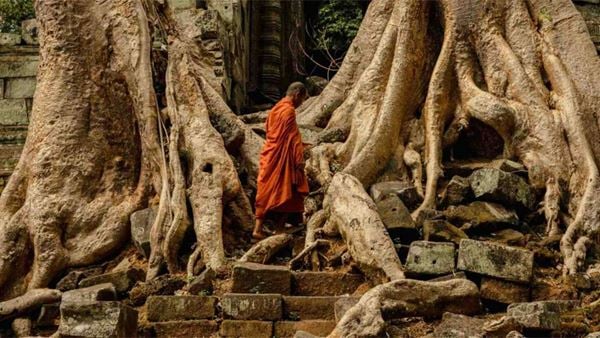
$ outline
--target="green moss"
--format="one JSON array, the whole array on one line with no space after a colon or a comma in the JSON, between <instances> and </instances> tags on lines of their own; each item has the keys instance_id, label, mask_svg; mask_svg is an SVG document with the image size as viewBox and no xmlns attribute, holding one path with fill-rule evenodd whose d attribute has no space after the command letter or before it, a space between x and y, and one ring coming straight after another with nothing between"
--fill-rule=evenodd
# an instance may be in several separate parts
<instances>
[{"instance_id":1,"label":"green moss","mask_svg":"<svg viewBox=\"0 0 600 338\"><path fill-rule=\"evenodd\" d=\"M35 18L35 14L33 0L0 0L0 32L7 33L19 33L21 29L21 22L24 20Z\"/></svg>"}]
</instances>

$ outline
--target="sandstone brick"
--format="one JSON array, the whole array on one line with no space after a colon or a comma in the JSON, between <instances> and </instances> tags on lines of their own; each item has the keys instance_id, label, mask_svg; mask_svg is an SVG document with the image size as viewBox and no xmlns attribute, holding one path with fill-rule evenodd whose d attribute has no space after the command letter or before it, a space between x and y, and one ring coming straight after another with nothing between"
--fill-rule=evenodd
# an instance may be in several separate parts
<instances>
[{"instance_id":1,"label":"sandstone brick","mask_svg":"<svg viewBox=\"0 0 600 338\"><path fill-rule=\"evenodd\" d=\"M334 306L335 319L337 323L350 308L357 304L360 299L360 297L348 296L344 296L346 297L340 297L336 302Z\"/></svg>"},{"instance_id":2,"label":"sandstone brick","mask_svg":"<svg viewBox=\"0 0 600 338\"><path fill-rule=\"evenodd\" d=\"M239 263L233 268L233 282L232 291L235 293L276 293L286 295L290 294L291 288L291 271L286 267L245 262Z\"/></svg>"},{"instance_id":3,"label":"sandstone brick","mask_svg":"<svg viewBox=\"0 0 600 338\"><path fill-rule=\"evenodd\" d=\"M410 214L410 212L399 197L394 194L389 194L380 198L376 203L378 211L384 224L388 230L403 229L413 229L416 227L415 223Z\"/></svg>"},{"instance_id":4,"label":"sandstone brick","mask_svg":"<svg viewBox=\"0 0 600 338\"><path fill-rule=\"evenodd\" d=\"M22 56L4 55L0 57L0 77L4 78L23 77L27 77L36 76L39 63L39 56L35 55L29 56Z\"/></svg>"},{"instance_id":5,"label":"sandstone brick","mask_svg":"<svg viewBox=\"0 0 600 338\"><path fill-rule=\"evenodd\" d=\"M191 320L189 321L174 321L153 323L154 330L157 338L171 338L175 337L196 338L207 338L216 336L220 330L217 322L213 320Z\"/></svg>"},{"instance_id":6,"label":"sandstone brick","mask_svg":"<svg viewBox=\"0 0 600 338\"><path fill-rule=\"evenodd\" d=\"M454 224L461 225L469 223L468 229L482 229L492 231L499 227L514 226L518 224L519 219L517 215L514 211L506 209L504 206L494 203L480 201L476 201L467 205L451 206L444 211L444 215Z\"/></svg>"},{"instance_id":7,"label":"sandstone brick","mask_svg":"<svg viewBox=\"0 0 600 338\"><path fill-rule=\"evenodd\" d=\"M467 239L468 237L465 232L447 221L442 219L428 219L423 221L424 241L441 241L445 242L449 241L454 243L459 244L462 239Z\"/></svg>"},{"instance_id":8,"label":"sandstone brick","mask_svg":"<svg viewBox=\"0 0 600 338\"><path fill-rule=\"evenodd\" d=\"M441 275L451 273L455 267L455 249L453 243L443 242L415 241L411 243L406 264L406 270L407 274L426 275Z\"/></svg>"},{"instance_id":9,"label":"sandstone brick","mask_svg":"<svg viewBox=\"0 0 600 338\"><path fill-rule=\"evenodd\" d=\"M430 336L432 338L448 338L471 337L484 337L484 331L483 327L486 320L448 312L443 314L442 320L439 325L437 325L434 331Z\"/></svg>"},{"instance_id":10,"label":"sandstone brick","mask_svg":"<svg viewBox=\"0 0 600 338\"><path fill-rule=\"evenodd\" d=\"M217 301L217 297L207 296L152 296L147 298L147 315L148 321L155 322L174 321L204 319L212 319L215 315L215 310Z\"/></svg>"},{"instance_id":11,"label":"sandstone brick","mask_svg":"<svg viewBox=\"0 0 600 338\"><path fill-rule=\"evenodd\" d=\"M0 125L24 125L28 124L28 113L26 101L23 99L0 99Z\"/></svg>"},{"instance_id":12,"label":"sandstone brick","mask_svg":"<svg viewBox=\"0 0 600 338\"><path fill-rule=\"evenodd\" d=\"M8 99L12 99L33 98L36 86L36 77L24 77L22 78L12 78L6 79L4 97Z\"/></svg>"},{"instance_id":13,"label":"sandstone brick","mask_svg":"<svg viewBox=\"0 0 600 338\"><path fill-rule=\"evenodd\" d=\"M62 302L74 302L97 301L103 301L116 300L117 296L115 288L112 283L102 283L89 287L71 290L63 293L62 298Z\"/></svg>"},{"instance_id":14,"label":"sandstone brick","mask_svg":"<svg viewBox=\"0 0 600 338\"><path fill-rule=\"evenodd\" d=\"M532 210L536 205L535 194L530 186L526 183L524 179L514 174L505 172L498 169L481 169L474 172L469 178L472 189L475 197L510 205L525 207Z\"/></svg>"},{"instance_id":15,"label":"sandstone brick","mask_svg":"<svg viewBox=\"0 0 600 338\"><path fill-rule=\"evenodd\" d=\"M85 278L79 282L79 287L85 287L105 283L111 283L114 285L117 292L122 294L127 292L134 286L136 282L144 279L144 273L141 269L133 268L125 270L113 272Z\"/></svg>"},{"instance_id":16,"label":"sandstone brick","mask_svg":"<svg viewBox=\"0 0 600 338\"><path fill-rule=\"evenodd\" d=\"M282 297L278 294L232 294L230 293L223 296L220 302L224 317L242 320L277 320L282 318Z\"/></svg>"},{"instance_id":17,"label":"sandstone brick","mask_svg":"<svg viewBox=\"0 0 600 338\"><path fill-rule=\"evenodd\" d=\"M60 307L61 319L59 329L59 333L61 337L106 337L125 338L137 336L137 311L119 302L113 301L101 301L99 302L63 302Z\"/></svg>"},{"instance_id":18,"label":"sandstone brick","mask_svg":"<svg viewBox=\"0 0 600 338\"><path fill-rule=\"evenodd\" d=\"M574 301L538 301L540 302L518 303L509 305L507 312L508 315L516 319L520 324L529 329L544 330L555 330L560 328L560 314L571 310L577 306L578 302Z\"/></svg>"},{"instance_id":19,"label":"sandstone brick","mask_svg":"<svg viewBox=\"0 0 600 338\"><path fill-rule=\"evenodd\" d=\"M134 244L138 250L143 255L148 258L150 254L150 230L154 221L155 216L156 212L154 208L148 208L141 210L137 211L131 214L130 218L131 230L131 237Z\"/></svg>"},{"instance_id":20,"label":"sandstone brick","mask_svg":"<svg viewBox=\"0 0 600 338\"><path fill-rule=\"evenodd\" d=\"M398 181L387 181L373 184L370 189L370 194L374 201L377 202L385 196L389 194L393 194L399 197L406 207L413 208L417 206L421 203L422 199L420 195L418 194L414 185L408 184L404 182Z\"/></svg>"},{"instance_id":21,"label":"sandstone brick","mask_svg":"<svg viewBox=\"0 0 600 338\"><path fill-rule=\"evenodd\" d=\"M273 322L267 321L243 320L225 320L221 323L220 332L220 336L227 338L245 338L249 337L256 338L271 338L273 335Z\"/></svg>"},{"instance_id":22,"label":"sandstone brick","mask_svg":"<svg viewBox=\"0 0 600 338\"><path fill-rule=\"evenodd\" d=\"M342 297L328 296L285 296L283 299L283 311L285 319L296 320L324 319L331 320L335 319L335 303Z\"/></svg>"},{"instance_id":23,"label":"sandstone brick","mask_svg":"<svg viewBox=\"0 0 600 338\"><path fill-rule=\"evenodd\" d=\"M480 294L482 299L486 299L495 301L506 304L525 302L529 301L530 290L528 285L525 285L493 278L483 277L481 281Z\"/></svg>"},{"instance_id":24,"label":"sandstone brick","mask_svg":"<svg viewBox=\"0 0 600 338\"><path fill-rule=\"evenodd\" d=\"M274 327L274 336L279 338L283 338L294 337L297 331L304 331L316 336L320 336L321 337L329 335L335 327L335 321L329 320L305 320L303 321L283 321L275 322Z\"/></svg>"},{"instance_id":25,"label":"sandstone brick","mask_svg":"<svg viewBox=\"0 0 600 338\"><path fill-rule=\"evenodd\" d=\"M531 251L490 242L463 239L460 243L458 258L458 269L493 277L501 278L506 280L518 282L529 282L532 276L534 255Z\"/></svg>"},{"instance_id":26,"label":"sandstone brick","mask_svg":"<svg viewBox=\"0 0 600 338\"><path fill-rule=\"evenodd\" d=\"M364 281L363 276L356 274L351 274L335 272L294 272L293 277L293 287L294 295L311 296L337 296L347 294L352 294Z\"/></svg>"},{"instance_id":27,"label":"sandstone brick","mask_svg":"<svg viewBox=\"0 0 600 338\"><path fill-rule=\"evenodd\" d=\"M470 197L471 197L471 191L470 184L468 179L460 176L454 176L448 183L444 190L442 194L442 198L443 202L447 205L456 205L462 203Z\"/></svg>"}]
</instances>

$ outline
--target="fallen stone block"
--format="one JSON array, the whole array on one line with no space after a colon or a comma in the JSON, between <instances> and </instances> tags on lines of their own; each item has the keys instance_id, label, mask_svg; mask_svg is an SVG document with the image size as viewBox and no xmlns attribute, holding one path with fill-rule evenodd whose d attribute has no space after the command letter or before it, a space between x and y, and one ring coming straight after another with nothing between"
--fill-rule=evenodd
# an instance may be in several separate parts
<instances>
[{"instance_id":1,"label":"fallen stone block","mask_svg":"<svg viewBox=\"0 0 600 338\"><path fill-rule=\"evenodd\" d=\"M467 239L463 239L460 243L458 258L458 269L488 276L495 277L511 281L527 283L531 280L533 271L533 261L534 257L533 252L523 249L499 244L491 242L485 242Z\"/></svg>"},{"instance_id":2,"label":"fallen stone block","mask_svg":"<svg viewBox=\"0 0 600 338\"><path fill-rule=\"evenodd\" d=\"M232 292L237 293L276 293L289 296L291 288L291 272L287 267L261 264L246 262L235 264L232 276L233 281Z\"/></svg>"},{"instance_id":3,"label":"fallen stone block","mask_svg":"<svg viewBox=\"0 0 600 338\"><path fill-rule=\"evenodd\" d=\"M162 275L147 282L139 282L130 290L128 298L134 306L140 306L144 304L148 297L161 295L163 296L174 295L176 291L182 289L185 285L185 281L183 277L174 275Z\"/></svg>"},{"instance_id":4,"label":"fallen stone block","mask_svg":"<svg viewBox=\"0 0 600 338\"><path fill-rule=\"evenodd\" d=\"M147 259L150 254L150 231L156 215L156 210L153 208L147 208L142 210L137 211L131 214L130 218L131 228L131 237L134 244L140 253L142 253Z\"/></svg>"},{"instance_id":5,"label":"fallen stone block","mask_svg":"<svg viewBox=\"0 0 600 338\"><path fill-rule=\"evenodd\" d=\"M343 297L340 297L336 302L334 306L335 320L337 322L340 320L347 311L358 303L360 299L360 297L352 296L347 296Z\"/></svg>"},{"instance_id":6,"label":"fallen stone block","mask_svg":"<svg viewBox=\"0 0 600 338\"><path fill-rule=\"evenodd\" d=\"M519 219L516 213L507 209L500 204L478 201L476 201L468 205L451 206L443 212L448 220L454 224L461 225L461 230L468 230L483 229L490 232L500 228L518 225Z\"/></svg>"},{"instance_id":7,"label":"fallen stone block","mask_svg":"<svg viewBox=\"0 0 600 338\"><path fill-rule=\"evenodd\" d=\"M224 295L221 299L220 305L223 311L223 315L227 318L242 320L278 320L282 318L282 296L279 294L234 294L230 293Z\"/></svg>"},{"instance_id":8,"label":"fallen stone block","mask_svg":"<svg viewBox=\"0 0 600 338\"><path fill-rule=\"evenodd\" d=\"M87 269L79 270L75 270L71 271L57 283L56 287L58 290L65 291L72 290L77 288L80 281L85 278L102 274L103 270L101 267L96 267Z\"/></svg>"},{"instance_id":9,"label":"fallen stone block","mask_svg":"<svg viewBox=\"0 0 600 338\"><path fill-rule=\"evenodd\" d=\"M331 320L335 319L335 303L342 297L330 296L283 296L283 313L285 318L291 320L310 320L314 319Z\"/></svg>"},{"instance_id":10,"label":"fallen stone block","mask_svg":"<svg viewBox=\"0 0 600 338\"><path fill-rule=\"evenodd\" d=\"M281 321L275 322L273 336L280 338L289 338L294 337L297 331L304 331L311 334L316 336L323 337L329 335L335 327L335 321L331 320L306 320L302 321Z\"/></svg>"},{"instance_id":11,"label":"fallen stone block","mask_svg":"<svg viewBox=\"0 0 600 338\"><path fill-rule=\"evenodd\" d=\"M404 205L410 209L416 208L422 201L422 197L418 194L416 188L411 184L399 181L389 181L387 182L382 182L373 184L370 189L370 194L374 201L376 202L385 196L389 194L394 194L398 196L404 204Z\"/></svg>"},{"instance_id":12,"label":"fallen stone block","mask_svg":"<svg viewBox=\"0 0 600 338\"><path fill-rule=\"evenodd\" d=\"M399 197L394 194L389 194L381 197L376 203L381 220L389 231L403 229L415 229L416 225L410 214L410 212Z\"/></svg>"},{"instance_id":13,"label":"fallen stone block","mask_svg":"<svg viewBox=\"0 0 600 338\"><path fill-rule=\"evenodd\" d=\"M21 77L29 77L37 75L37 70L39 63L39 56L26 56L4 55L0 55L0 77L6 78Z\"/></svg>"},{"instance_id":14,"label":"fallen stone block","mask_svg":"<svg viewBox=\"0 0 600 338\"><path fill-rule=\"evenodd\" d=\"M273 322L267 321L245 320L223 320L220 329L220 336L228 338L245 338L249 337L256 338L273 338Z\"/></svg>"},{"instance_id":15,"label":"fallen stone block","mask_svg":"<svg viewBox=\"0 0 600 338\"><path fill-rule=\"evenodd\" d=\"M485 332L483 328L486 319L475 318L463 315L446 312L443 315L442 320L439 325L435 328L433 333L427 337L436 338L454 338L465 337L474 338L479 337L483 338Z\"/></svg>"},{"instance_id":16,"label":"fallen stone block","mask_svg":"<svg viewBox=\"0 0 600 338\"><path fill-rule=\"evenodd\" d=\"M58 331L61 337L108 337L127 338L137 336L137 311L119 302L113 301L101 301L99 302L63 302L60 307L61 317L59 329Z\"/></svg>"},{"instance_id":17,"label":"fallen stone block","mask_svg":"<svg viewBox=\"0 0 600 338\"><path fill-rule=\"evenodd\" d=\"M211 319L215 317L215 311L218 298L210 296L149 296L146 303L147 309L147 315L148 321L155 322L190 320L203 319Z\"/></svg>"},{"instance_id":18,"label":"fallen stone block","mask_svg":"<svg viewBox=\"0 0 600 338\"><path fill-rule=\"evenodd\" d=\"M335 272L293 272L293 285L294 295L311 296L336 296L348 294L352 294L359 286L365 282L364 277L358 274L351 274Z\"/></svg>"},{"instance_id":19,"label":"fallen stone block","mask_svg":"<svg viewBox=\"0 0 600 338\"><path fill-rule=\"evenodd\" d=\"M33 45L39 45L38 35L39 29L38 31L37 19L28 19L30 20L25 20L21 22L21 35L23 40L26 44Z\"/></svg>"},{"instance_id":20,"label":"fallen stone block","mask_svg":"<svg viewBox=\"0 0 600 338\"><path fill-rule=\"evenodd\" d=\"M216 274L214 270L210 268L206 268L200 275L194 277L189 283L187 287L188 292L194 295L197 295L203 292L212 293L213 289L212 283L216 277Z\"/></svg>"},{"instance_id":21,"label":"fallen stone block","mask_svg":"<svg viewBox=\"0 0 600 338\"><path fill-rule=\"evenodd\" d=\"M432 219L423 221L423 225L424 241L440 241L445 242L449 241L454 243L459 244L462 239L467 239L468 237L465 232L458 228L452 224L445 220L435 219Z\"/></svg>"},{"instance_id":22,"label":"fallen stone block","mask_svg":"<svg viewBox=\"0 0 600 338\"><path fill-rule=\"evenodd\" d=\"M460 176L454 176L448 183L443 192L441 200L446 205L457 205L462 203L470 199L472 194L470 183L468 179Z\"/></svg>"},{"instance_id":23,"label":"fallen stone block","mask_svg":"<svg viewBox=\"0 0 600 338\"><path fill-rule=\"evenodd\" d=\"M219 332L219 328L218 323L214 320L192 320L188 321L175 321L152 323L157 338L171 338L175 337L196 338L208 338L217 336Z\"/></svg>"},{"instance_id":24,"label":"fallen stone block","mask_svg":"<svg viewBox=\"0 0 600 338\"><path fill-rule=\"evenodd\" d=\"M488 277L483 277L481 281L480 294L482 299L492 300L498 302L506 304L526 302L529 301L530 291L530 286Z\"/></svg>"},{"instance_id":25,"label":"fallen stone block","mask_svg":"<svg viewBox=\"0 0 600 338\"><path fill-rule=\"evenodd\" d=\"M509 305L506 314L514 318L524 327L528 329L543 330L555 330L559 329L561 324L560 317L561 313L573 310L578 305L578 301L537 301L539 302L517 303Z\"/></svg>"},{"instance_id":26,"label":"fallen stone block","mask_svg":"<svg viewBox=\"0 0 600 338\"><path fill-rule=\"evenodd\" d=\"M475 198L488 200L510 205L523 207L532 210L536 207L536 198L533 190L524 179L514 174L505 172L498 169L481 169L474 172L469 178Z\"/></svg>"},{"instance_id":27,"label":"fallen stone block","mask_svg":"<svg viewBox=\"0 0 600 338\"><path fill-rule=\"evenodd\" d=\"M117 295L115 287L112 283L103 283L87 287L68 291L63 293L62 298L62 302L74 302L72 303L81 302L108 301L117 300Z\"/></svg>"},{"instance_id":28,"label":"fallen stone block","mask_svg":"<svg viewBox=\"0 0 600 338\"><path fill-rule=\"evenodd\" d=\"M108 273L90 277L85 278L79 282L79 287L86 287L98 284L107 283L112 283L115 287L117 293L121 294L125 293L131 289L135 284L138 281L144 280L145 275L142 269L133 268L127 270Z\"/></svg>"},{"instance_id":29,"label":"fallen stone block","mask_svg":"<svg viewBox=\"0 0 600 338\"><path fill-rule=\"evenodd\" d=\"M455 249L453 243L441 242L416 241L412 242L409 250L405 268L407 275L439 275L451 273L455 267Z\"/></svg>"}]
</instances>

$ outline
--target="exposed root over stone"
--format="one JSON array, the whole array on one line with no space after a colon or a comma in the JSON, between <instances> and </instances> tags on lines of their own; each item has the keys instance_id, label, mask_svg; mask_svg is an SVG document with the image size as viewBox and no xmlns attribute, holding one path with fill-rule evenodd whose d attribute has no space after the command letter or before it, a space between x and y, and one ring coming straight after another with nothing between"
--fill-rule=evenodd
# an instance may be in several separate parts
<instances>
[{"instance_id":1,"label":"exposed root over stone","mask_svg":"<svg viewBox=\"0 0 600 338\"><path fill-rule=\"evenodd\" d=\"M54 303L60 301L62 294L60 291L52 289L32 289L23 295L4 302L0 302L0 321L14 318L20 315L27 314L28 312L40 307L45 304Z\"/></svg>"}]
</instances>

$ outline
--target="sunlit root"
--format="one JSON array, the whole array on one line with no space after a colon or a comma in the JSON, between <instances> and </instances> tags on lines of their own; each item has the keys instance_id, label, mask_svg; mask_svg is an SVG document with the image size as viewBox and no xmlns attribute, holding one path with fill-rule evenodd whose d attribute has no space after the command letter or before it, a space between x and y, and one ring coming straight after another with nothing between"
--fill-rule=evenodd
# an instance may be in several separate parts
<instances>
[{"instance_id":1,"label":"sunlit root","mask_svg":"<svg viewBox=\"0 0 600 338\"><path fill-rule=\"evenodd\" d=\"M283 248L287 246L293 238L293 236L289 234L277 234L266 238L257 243L251 248L241 257L239 261L244 262L251 262L264 264L268 262L273 256Z\"/></svg>"},{"instance_id":2,"label":"sunlit root","mask_svg":"<svg viewBox=\"0 0 600 338\"><path fill-rule=\"evenodd\" d=\"M9 319L25 314L30 311L40 307L45 304L54 303L60 301L62 294L60 291L52 289L32 289L23 295L4 302L0 302L0 322Z\"/></svg>"}]
</instances>

